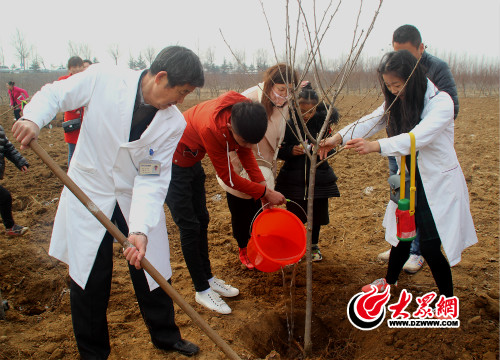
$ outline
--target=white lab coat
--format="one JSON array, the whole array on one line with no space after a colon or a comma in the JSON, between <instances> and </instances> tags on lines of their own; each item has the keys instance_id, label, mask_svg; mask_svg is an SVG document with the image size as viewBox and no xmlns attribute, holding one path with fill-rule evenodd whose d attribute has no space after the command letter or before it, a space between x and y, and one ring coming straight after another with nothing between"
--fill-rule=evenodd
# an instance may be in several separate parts
<instances>
[{"instance_id":1,"label":"white lab coat","mask_svg":"<svg viewBox=\"0 0 500 360\"><path fill-rule=\"evenodd\" d=\"M171 178L172 157L186 125L184 118L175 105L157 112L150 125L137 141L128 142L134 105L141 72L97 64L67 79L44 86L24 109L24 117L36 123L40 128L49 123L56 113L87 106L76 148L68 173L71 178L106 216L111 217L117 201L128 224L130 232L144 232L148 237L146 257L167 280L171 277L169 246L163 205ZM79 286L85 287L99 247L106 230L79 200L65 186L61 195L53 229L49 254L69 265L69 275ZM154 152L152 158L161 162L161 172L159 176L138 176L139 162L147 157L151 148ZM159 286L148 274L147 278L151 291Z\"/></svg>"},{"instance_id":2,"label":"white lab coat","mask_svg":"<svg viewBox=\"0 0 500 360\"><path fill-rule=\"evenodd\" d=\"M416 139L417 162L426 196L444 249L451 267L461 261L461 252L478 241L470 211L468 191L464 177L454 149L454 113L453 102L447 93L439 91L432 82L428 81L423 110L420 123L411 130ZM339 132L343 139L343 144L352 138L369 137L386 127L386 120L382 116L384 112L384 103L372 113L347 126ZM405 133L392 137L378 140L381 148L381 156L396 156L400 164L400 157L410 153L410 136ZM383 225L386 229L386 240L392 245L396 246L399 241L396 236L396 225L395 212L397 205L390 200L384 218Z\"/></svg>"}]
</instances>

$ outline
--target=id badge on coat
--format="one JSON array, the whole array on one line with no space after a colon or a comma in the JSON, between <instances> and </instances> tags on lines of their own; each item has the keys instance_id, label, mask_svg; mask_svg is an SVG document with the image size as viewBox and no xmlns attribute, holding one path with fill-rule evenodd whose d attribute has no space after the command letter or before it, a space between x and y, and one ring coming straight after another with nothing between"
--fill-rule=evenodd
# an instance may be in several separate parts
<instances>
[{"instance_id":1,"label":"id badge on coat","mask_svg":"<svg viewBox=\"0 0 500 360\"><path fill-rule=\"evenodd\" d=\"M139 162L139 175L142 176L156 175L160 175L161 169L161 165L160 161L156 160L153 160L152 157L154 153L153 149L149 149L149 156Z\"/></svg>"}]
</instances>

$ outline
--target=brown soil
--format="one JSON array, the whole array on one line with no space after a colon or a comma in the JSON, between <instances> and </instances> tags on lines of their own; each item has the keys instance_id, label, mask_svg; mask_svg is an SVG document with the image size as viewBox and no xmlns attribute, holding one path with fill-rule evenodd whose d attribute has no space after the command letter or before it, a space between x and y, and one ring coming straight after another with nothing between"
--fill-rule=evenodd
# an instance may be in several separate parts
<instances>
[{"instance_id":1,"label":"brown soil","mask_svg":"<svg viewBox=\"0 0 500 360\"><path fill-rule=\"evenodd\" d=\"M462 261L452 269L455 291L460 301L460 327L456 329L389 329L385 323L375 330L363 332L353 327L346 317L346 306L351 297L360 291L360 286L384 275L386 266L376 260L377 253L388 249L381 224L388 196L387 160L377 155L362 157L344 151L330 161L339 178L341 197L330 201L331 223L322 229L320 243L325 260L313 266L313 359L497 359L499 354L498 302L499 286L498 208L499 194L499 102L497 98L462 98L459 117L456 121L455 145L469 188L471 209L480 242L464 252ZM11 191L14 199L14 217L19 224L30 226L30 230L24 237L12 238L0 233L0 290L10 305L5 320L0 321L0 359L76 359L78 355L72 329L69 301L67 266L47 255L54 215L62 185L31 151L23 151L32 166L24 175L8 162L5 179L0 183ZM227 317L201 308L194 300L194 291L179 245L179 234L166 209L170 237L174 287L232 347L244 359L269 358L300 359L303 342L305 298L305 260L298 265L296 284L294 289L293 340L288 342L287 313L289 318L290 289L284 290L282 272L268 273L244 270L238 259L236 242L232 237L225 195L216 182L213 169L209 162L204 162L207 175L207 201L211 217L209 236L212 265L215 274L240 289L241 295L228 301L234 312ZM112 350L110 359L174 359L181 356L154 349L140 315L119 244L116 244L113 284L108 316ZM224 359L224 355L177 306L176 319L184 337L200 345L201 351L195 359ZM416 297L437 289L427 265L416 275L401 274L396 296L404 287ZM43 129L39 143L65 168L67 153L61 127ZM347 97L338 102L343 125L366 113L382 100ZM0 119L9 136L13 118L10 112ZM291 276L287 269L285 276L287 284ZM197 102L192 99L183 109ZM0 114L9 109L2 105ZM60 123L60 114L54 124Z\"/></svg>"}]
</instances>

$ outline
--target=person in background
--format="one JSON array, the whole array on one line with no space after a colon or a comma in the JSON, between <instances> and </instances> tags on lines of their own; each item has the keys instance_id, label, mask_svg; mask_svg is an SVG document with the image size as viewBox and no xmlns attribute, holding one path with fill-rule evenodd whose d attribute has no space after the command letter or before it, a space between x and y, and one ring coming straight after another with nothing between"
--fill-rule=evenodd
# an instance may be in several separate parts
<instances>
[{"instance_id":1,"label":"person in background","mask_svg":"<svg viewBox=\"0 0 500 360\"><path fill-rule=\"evenodd\" d=\"M434 83L439 90L448 93L452 98L454 105L454 120L457 116L459 111L459 103L455 81L447 63L444 61L426 52L419 30L414 25L403 25L396 29L393 34L392 44L394 51L404 50L408 50L418 59L426 72L426 76ZM417 238L413 241L410 253L410 257L403 268L407 273L413 274L419 271L423 265L425 261L420 251L420 244L419 234L417 234ZM390 175L396 174L398 170L398 166L394 156L389 156L389 169ZM378 254L378 259L387 262L390 255L390 249Z\"/></svg>"},{"instance_id":2,"label":"person in background","mask_svg":"<svg viewBox=\"0 0 500 360\"><path fill-rule=\"evenodd\" d=\"M23 108L26 103L29 96L26 90L16 86L15 85L14 81L9 81L6 85L8 92L10 102L10 106L14 113L16 122L22 115Z\"/></svg>"},{"instance_id":3,"label":"person in background","mask_svg":"<svg viewBox=\"0 0 500 360\"><path fill-rule=\"evenodd\" d=\"M14 146L8 139L2 126L0 126L0 180L4 178L5 168L5 157L9 160L20 170L24 173L28 171L29 163L17 150ZM0 213L4 225L6 229L6 235L11 236L21 236L30 228L15 224L12 212L12 198L10 193L4 186L0 185Z\"/></svg>"},{"instance_id":4,"label":"person in background","mask_svg":"<svg viewBox=\"0 0 500 360\"><path fill-rule=\"evenodd\" d=\"M86 70L91 64L92 66L92 61L87 59L84 59L83 62L83 70Z\"/></svg>"},{"instance_id":5,"label":"person in background","mask_svg":"<svg viewBox=\"0 0 500 360\"><path fill-rule=\"evenodd\" d=\"M405 156L407 169L411 168L410 141L409 131L414 134L416 141L416 204L414 216L416 227L420 234L420 246L422 254L429 266L441 295L449 298L453 296L453 285L451 267L460 262L462 250L478 242L470 210L467 185L454 148L454 111L453 102L448 93L439 90L426 76L424 67L417 63L417 59L407 49L386 54L382 59L377 72L385 102L372 113L347 126L321 144L320 157L324 158L328 152L339 144L345 144L345 148L354 150L359 154L379 153L384 156ZM386 275L363 287L362 291L369 292L374 285L382 293L387 286L396 284L400 273L410 254L411 242L399 241L396 236L396 220L395 213L397 205L394 201L390 201L384 217L385 235L387 241L392 245ZM373 141L365 140L383 129L387 129L388 137ZM441 251L442 244L446 258Z\"/></svg>"},{"instance_id":6,"label":"person in background","mask_svg":"<svg viewBox=\"0 0 500 360\"><path fill-rule=\"evenodd\" d=\"M310 143L306 150L300 143L293 120L294 115L290 114L284 138L277 157L285 161L276 179L276 189L293 202L286 202L287 209L296 215L303 223L307 222L307 213L310 163L306 151L310 152ZM318 244L321 225L329 225L328 198L341 196L336 184L337 178L329 164L326 160L317 168L316 173L314 192L312 238L312 261L321 261L323 257ZM301 90L298 96L298 106L308 130L313 137L317 137L326 119L327 110L323 102L320 103L318 95L309 82L305 81L301 85ZM335 108L330 118L330 122L324 137L329 135L330 124L338 122L338 113ZM301 136L309 143L300 122L298 114L295 110L295 117L299 124Z\"/></svg>"},{"instance_id":7,"label":"person in background","mask_svg":"<svg viewBox=\"0 0 500 360\"><path fill-rule=\"evenodd\" d=\"M93 65L86 70L64 80L45 85L25 108L24 116L13 125L13 134L21 144L21 149L29 147L31 140L37 138L42 127L50 122L56 113L86 106L87 110L68 175L129 240L131 246L124 250L136 297L130 296L130 305L134 306L136 299L154 347L165 350L192 356L199 351L198 346L182 338L175 320L173 301L141 267L141 260L146 256L154 268L169 282L171 275L168 234L163 203L169 187L173 154L186 126L185 119L175 105L183 102L185 97L204 83L203 67L197 55L189 49L179 46L168 46L159 53L148 70L138 71L100 64ZM49 254L69 265L71 312L75 337L81 359L106 359L111 351L106 313L110 295L113 270L113 237L99 221L65 186L60 197L54 222Z\"/></svg>"},{"instance_id":8,"label":"person in background","mask_svg":"<svg viewBox=\"0 0 500 360\"><path fill-rule=\"evenodd\" d=\"M64 139L68 146L68 169L78 140L81 124L84 113L84 108L80 106L80 108L64 112L63 126L64 132ZM68 74L58 78L58 80L64 80L84 70L84 64L82 59L78 56L74 56L69 59L67 64Z\"/></svg>"},{"instance_id":9,"label":"person in background","mask_svg":"<svg viewBox=\"0 0 500 360\"><path fill-rule=\"evenodd\" d=\"M231 91L214 99L203 102L183 112L187 125L173 158L172 177L166 200L174 221L180 229L180 238L183 254L195 288L195 301L211 310L228 315L232 310L220 296L233 297L239 294L238 289L215 277L212 273L209 255L208 234L209 214L206 206L205 175L201 162L205 155L208 155L219 177L228 187L249 195L253 199L262 203L276 205L285 203L284 196L268 187L251 150L252 145L260 142L266 132L268 125L265 109L261 104L252 102L241 94ZM244 179L235 171L229 159L231 150L236 153L243 167L249 175L250 180Z\"/></svg>"},{"instance_id":10,"label":"person in background","mask_svg":"<svg viewBox=\"0 0 500 360\"><path fill-rule=\"evenodd\" d=\"M268 125L265 136L256 144L252 144L252 150L263 175L266 179L267 187L273 189L277 170L277 152L285 134L286 121L289 117L288 104L290 89L298 85L298 74L282 62L267 69L262 83L246 90L241 94L251 100L262 104L266 110ZM247 254L247 246L249 239L250 226L253 218L262 207L262 203L244 193L235 190L218 178L218 182L226 192L226 197L231 216L233 235L238 244L240 261L250 270L254 269L254 265L250 261ZM247 176L236 153L231 151L230 156L235 172Z\"/></svg>"}]
</instances>

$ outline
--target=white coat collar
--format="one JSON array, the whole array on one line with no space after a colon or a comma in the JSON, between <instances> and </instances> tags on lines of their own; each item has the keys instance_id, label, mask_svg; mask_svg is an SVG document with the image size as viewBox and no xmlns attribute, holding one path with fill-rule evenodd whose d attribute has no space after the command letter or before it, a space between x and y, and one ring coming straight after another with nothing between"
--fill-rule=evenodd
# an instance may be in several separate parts
<instances>
[{"instance_id":1,"label":"white coat collar","mask_svg":"<svg viewBox=\"0 0 500 360\"><path fill-rule=\"evenodd\" d=\"M424 107L426 106L428 102L440 92L438 88L436 86L431 80L427 79L427 87L426 92L424 98Z\"/></svg>"}]
</instances>

